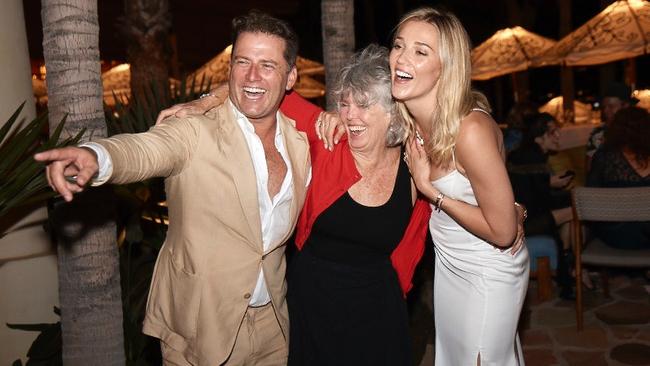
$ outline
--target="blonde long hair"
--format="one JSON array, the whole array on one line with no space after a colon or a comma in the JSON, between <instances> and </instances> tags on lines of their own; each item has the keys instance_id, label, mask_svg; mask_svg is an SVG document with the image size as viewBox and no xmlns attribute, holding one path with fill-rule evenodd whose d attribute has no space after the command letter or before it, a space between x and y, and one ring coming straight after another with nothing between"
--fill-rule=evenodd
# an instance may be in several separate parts
<instances>
[{"instance_id":1,"label":"blonde long hair","mask_svg":"<svg viewBox=\"0 0 650 366\"><path fill-rule=\"evenodd\" d=\"M471 89L471 45L466 31L456 16L449 12L426 7L422 7L405 14L396 27L395 37L405 22L414 21L424 21L434 26L438 31L439 51L441 66L441 71L435 101L435 109L431 119L429 128L430 134L425 140L427 154L434 165L441 165L446 167L450 164L461 120L471 112L472 108L480 108L490 112L490 107L486 97L481 93ZM406 119L414 119L403 105L401 111Z\"/></svg>"}]
</instances>

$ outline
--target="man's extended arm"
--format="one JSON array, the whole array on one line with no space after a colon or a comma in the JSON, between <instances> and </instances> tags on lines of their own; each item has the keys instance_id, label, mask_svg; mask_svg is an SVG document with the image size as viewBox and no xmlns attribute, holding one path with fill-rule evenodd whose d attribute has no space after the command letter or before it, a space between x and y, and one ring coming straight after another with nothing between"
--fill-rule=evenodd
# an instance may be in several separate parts
<instances>
[{"instance_id":1,"label":"man's extended arm","mask_svg":"<svg viewBox=\"0 0 650 366\"><path fill-rule=\"evenodd\" d=\"M200 128L200 123L186 119L161 124L144 133L136 134L125 134L95 141L107 151L112 172L110 176L110 182L118 184L139 181L156 176L165 177L180 173L188 160L192 157L198 143L198 132ZM97 156L91 149L80 147L69 147L65 148L49 150L35 155L35 160L47 163L46 176L51 187L62 195L66 201L71 201L74 193L81 192L86 184L98 173L99 169ZM72 176L76 176L76 180L65 179Z\"/></svg>"}]
</instances>

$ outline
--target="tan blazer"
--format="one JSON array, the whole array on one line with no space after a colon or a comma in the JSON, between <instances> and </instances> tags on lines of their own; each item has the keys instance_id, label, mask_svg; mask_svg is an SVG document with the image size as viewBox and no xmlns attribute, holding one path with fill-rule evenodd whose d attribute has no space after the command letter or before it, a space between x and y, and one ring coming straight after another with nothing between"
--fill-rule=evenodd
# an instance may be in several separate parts
<instances>
[{"instance_id":1,"label":"tan blazer","mask_svg":"<svg viewBox=\"0 0 650 366\"><path fill-rule=\"evenodd\" d=\"M293 200L290 211L292 226L282 241L264 253L254 168L245 139L228 104L224 104L203 115L165 122L145 133L130 135L121 135L99 141L110 153L114 166L110 181L114 183L134 182L157 176L167 177L165 182L170 223L166 240L157 260L149 295L143 330L146 334L157 337L182 354L191 364L215 366L224 362L230 353L262 266L276 316L287 340L289 323L286 303L285 262L285 242L290 235L304 201L310 163L307 137L295 129L293 121L283 116L278 120L290 159L293 176Z\"/></svg>"}]
</instances>

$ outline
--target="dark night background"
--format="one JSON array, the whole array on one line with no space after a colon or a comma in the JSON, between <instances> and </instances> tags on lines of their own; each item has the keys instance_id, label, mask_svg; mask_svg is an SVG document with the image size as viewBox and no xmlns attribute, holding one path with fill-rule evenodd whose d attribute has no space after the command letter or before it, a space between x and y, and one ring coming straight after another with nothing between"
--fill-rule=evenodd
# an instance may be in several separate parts
<instances>
[{"instance_id":1,"label":"dark night background","mask_svg":"<svg viewBox=\"0 0 650 366\"><path fill-rule=\"evenodd\" d=\"M292 24L300 36L302 56L322 62L322 53L319 0L269 0L265 1L243 0L169 0L173 19L172 33L176 40L177 56L180 74L187 74L199 67L223 50L230 42L230 21L235 16L256 8L287 20ZM506 1L451 0L443 1L399 0L356 0L355 5L356 47L360 48L373 41L387 46L392 29L403 12L424 5L448 8L455 13L466 27L475 47L499 29L519 25L543 36L559 40L559 12L557 0L514 0L521 8L534 10L520 13L521 22L510 21ZM100 28L100 48L102 60L125 61L126 56L125 45L116 26L116 20L123 12L123 2L119 0L98 0ZM577 99L588 98L597 94L601 87L599 83L599 68L608 67L618 79L623 80L623 62L616 62L605 66L575 67L574 71ZM545 67L529 71L531 100L544 103L551 95L560 95L560 78L559 67ZM42 60L42 31L39 0L24 0L30 56L33 60ZM572 0L572 29L578 28L612 1L593 0ZM506 96L505 109L512 102L511 77L507 75L487 81L474 83L477 88L487 93L492 103L498 85ZM637 57L637 88L648 87L650 61L648 56Z\"/></svg>"}]
</instances>

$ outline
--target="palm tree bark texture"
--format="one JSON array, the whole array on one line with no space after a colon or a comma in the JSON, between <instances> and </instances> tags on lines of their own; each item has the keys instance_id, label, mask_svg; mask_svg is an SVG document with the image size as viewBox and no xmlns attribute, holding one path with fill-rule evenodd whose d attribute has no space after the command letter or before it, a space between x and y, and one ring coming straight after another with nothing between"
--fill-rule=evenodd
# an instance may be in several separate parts
<instances>
[{"instance_id":1,"label":"palm tree bark texture","mask_svg":"<svg viewBox=\"0 0 650 366\"><path fill-rule=\"evenodd\" d=\"M142 101L145 94L152 86L156 87L161 94L169 89L169 74L170 70L169 61L171 54L171 47L169 39L169 33L172 23L168 0L124 0L124 15L119 20L127 46L127 57L130 64L132 96L137 96Z\"/></svg>"},{"instance_id":2,"label":"palm tree bark texture","mask_svg":"<svg viewBox=\"0 0 650 366\"><path fill-rule=\"evenodd\" d=\"M113 200L108 189L87 189L85 193L77 194L72 203L62 203L55 205L50 217L58 247L59 294L60 299L63 353L63 364L68 365L121 365L125 364L119 265ZM99 55L99 30L96 0L41 0L41 11L43 30L43 49L47 72L50 125L50 131L54 131L55 125L67 114L65 136L73 135L82 129L86 129L83 140L107 136L103 110Z\"/></svg>"},{"instance_id":3,"label":"palm tree bark texture","mask_svg":"<svg viewBox=\"0 0 650 366\"><path fill-rule=\"evenodd\" d=\"M355 44L354 19L354 0L321 0L321 15L323 47L323 56L326 76L327 94L327 109L332 111L335 107L335 101L331 95L336 76L341 67L347 62L354 52Z\"/></svg>"}]
</instances>

